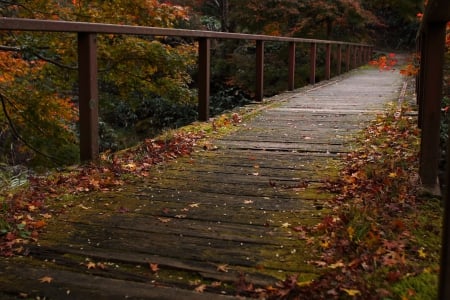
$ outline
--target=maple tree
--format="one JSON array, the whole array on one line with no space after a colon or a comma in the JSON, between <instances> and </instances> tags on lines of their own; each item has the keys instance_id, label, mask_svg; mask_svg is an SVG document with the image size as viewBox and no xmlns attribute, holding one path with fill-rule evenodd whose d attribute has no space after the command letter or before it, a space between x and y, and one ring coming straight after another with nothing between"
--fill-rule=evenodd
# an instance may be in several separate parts
<instances>
[{"instance_id":1,"label":"maple tree","mask_svg":"<svg viewBox=\"0 0 450 300\"><path fill-rule=\"evenodd\" d=\"M73 34L16 32L12 33L3 32L0 37L2 60L2 90L4 107L1 126L2 130L3 145L13 145L14 153L27 158L41 159L41 156L33 156L33 151L43 154L47 157L54 156L57 163L72 163L77 160L77 129L75 125L77 101L77 69L76 38ZM182 42L174 44L164 39L115 35L98 35L99 78L100 92L99 97L102 121L107 122L110 126L131 127L138 117L144 119L151 113L145 105L153 100L162 98L169 103L179 103L193 106L195 102L195 92L190 89L192 71L196 63L196 45ZM46 19L98 22L121 24L167 27L173 27L188 20L188 13L186 8L169 4L154 0L126 1L47 1L16 1L12 4L8 2L0 2L0 15L5 16ZM14 65L18 65L17 71L10 68ZM1 153L8 153L6 146ZM23 158L14 162L23 162Z\"/></svg>"}]
</instances>

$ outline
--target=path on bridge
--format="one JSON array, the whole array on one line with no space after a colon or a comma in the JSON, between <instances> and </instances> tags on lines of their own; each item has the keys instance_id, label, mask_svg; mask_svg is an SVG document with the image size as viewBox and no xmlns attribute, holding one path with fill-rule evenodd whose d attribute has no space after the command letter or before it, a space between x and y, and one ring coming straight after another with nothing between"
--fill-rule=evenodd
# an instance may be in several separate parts
<instances>
[{"instance_id":1,"label":"path on bridge","mask_svg":"<svg viewBox=\"0 0 450 300\"><path fill-rule=\"evenodd\" d=\"M48 233L40 237L39 246L30 247L29 257L12 259L2 262L1 277L9 280L0 283L4 296L22 293L55 299L122 299L126 297L152 299L212 299L210 293L219 293L213 299L232 297L235 283L241 272L245 274L248 281L259 284L273 284L287 274L298 273L301 280L313 279L318 270L306 262L314 257L305 240L299 239L295 226L316 224L327 211L326 199L333 196L320 189L325 180L336 176L342 153L352 150L352 137L378 113L383 111L385 103L397 99L403 83L398 71L381 72L374 68L362 67L336 79L275 97L280 104L270 106L242 124L239 130L212 142L217 147L200 148L191 156L157 166L152 175L137 186L127 186L120 192L89 194L78 199L83 204L74 208L79 213L63 215L48 227ZM37 280L45 276L53 277L52 283L41 283ZM198 293L193 290L203 284L207 285L204 293ZM156 273L150 270L150 264L159 269Z\"/></svg>"}]
</instances>

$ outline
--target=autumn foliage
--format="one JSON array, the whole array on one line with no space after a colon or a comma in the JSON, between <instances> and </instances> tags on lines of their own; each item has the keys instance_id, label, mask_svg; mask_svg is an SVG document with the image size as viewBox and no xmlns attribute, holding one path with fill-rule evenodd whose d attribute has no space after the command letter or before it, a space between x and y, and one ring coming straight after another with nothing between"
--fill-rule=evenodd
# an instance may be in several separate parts
<instances>
[{"instance_id":1,"label":"autumn foliage","mask_svg":"<svg viewBox=\"0 0 450 300\"><path fill-rule=\"evenodd\" d=\"M13 164L22 163L47 164L52 163L58 165L74 163L78 161L77 96L78 90L76 38L73 34L16 32L12 33L3 32L0 36L2 47L0 69L2 74L0 79L3 110L0 120L0 139L3 146L1 150L4 161ZM138 113L142 119L149 113L141 103L157 98L164 98L166 102L189 104L195 103L195 92L189 88L192 81L190 72L195 64L196 47L192 44L182 42L172 45L164 40L129 36L111 35L100 35L98 39L100 102L102 125L127 127L132 125ZM107 2L103 1L47 1L18 1L14 4L2 3L0 7L2 16L59 20L99 22L119 24L167 27L173 27L188 20L188 10L184 7L167 4L152 0ZM122 124L116 119L123 119Z\"/></svg>"}]
</instances>

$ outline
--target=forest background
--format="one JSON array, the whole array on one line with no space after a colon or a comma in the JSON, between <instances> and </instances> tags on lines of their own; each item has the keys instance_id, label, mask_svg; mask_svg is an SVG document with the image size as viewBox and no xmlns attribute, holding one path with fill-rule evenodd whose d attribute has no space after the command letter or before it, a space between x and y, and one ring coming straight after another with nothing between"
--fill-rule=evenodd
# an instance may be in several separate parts
<instances>
[{"instance_id":1,"label":"forest background","mask_svg":"<svg viewBox=\"0 0 450 300\"><path fill-rule=\"evenodd\" d=\"M423 0L178 0L168 1L146 0L23 0L11 1L0 1L0 16L41 19L63 20L234 32L325 39L369 43L387 51L413 51L416 33L421 20L416 15L423 10ZM36 168L73 164L79 161L78 136L78 100L76 35L61 33L0 32L0 97L2 108L0 112L0 165L3 179L23 169L12 166L24 166ZM115 151L132 145L141 139L154 136L165 129L179 127L195 120L197 116L197 46L194 39L113 35L99 35L98 40L100 129L101 151ZM252 101L254 73L252 63L255 50L255 43L239 41L214 41L212 53L211 115ZM268 43L266 47L265 95L269 96L287 89L287 82L278 75L287 72L285 60L287 51L282 44ZM297 57L296 87L308 83L307 58L308 49L299 47Z\"/></svg>"}]
</instances>

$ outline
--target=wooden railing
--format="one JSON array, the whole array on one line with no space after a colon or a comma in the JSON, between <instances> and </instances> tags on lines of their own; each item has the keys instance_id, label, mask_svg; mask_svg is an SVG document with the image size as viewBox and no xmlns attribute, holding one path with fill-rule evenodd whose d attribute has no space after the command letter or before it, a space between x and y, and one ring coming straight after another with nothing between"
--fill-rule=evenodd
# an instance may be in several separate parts
<instances>
[{"instance_id":1,"label":"wooden railing","mask_svg":"<svg viewBox=\"0 0 450 300\"><path fill-rule=\"evenodd\" d=\"M325 79L331 79L331 59L332 47L336 46L337 68L336 73L340 74L344 62L346 72L369 61L373 49L371 45L324 40L232 33L147 27L91 23L10 18L0 18L0 30L51 32L66 32L77 33L78 37L79 106L80 140L80 157L82 161L97 159L99 154L98 119L98 112L97 53L96 38L97 34L117 34L151 36L174 36L198 39L198 66L199 72L198 83L199 119L203 121L209 119L210 69L210 48L212 39L225 39L248 40L256 42L256 67L255 82L256 90L255 95L256 101L262 101L264 86L264 42L281 42L289 44L289 53L287 58L289 66L286 76L289 90L295 89L294 81L296 54L296 43L310 44L310 84L314 84L316 79L317 50L318 46L325 46Z\"/></svg>"},{"instance_id":2,"label":"wooden railing","mask_svg":"<svg viewBox=\"0 0 450 300\"><path fill-rule=\"evenodd\" d=\"M426 7L417 37L417 50L420 57L420 71L416 79L417 102L419 106L419 126L421 130L421 141L419 174L423 185L439 190L438 169L440 157L440 125L441 103L443 95L443 70L445 62L446 40L446 25L450 20L450 0L429 0ZM447 167L446 174L445 207L442 236L442 246L439 285L438 300L450 299L450 183L450 142L447 148Z\"/></svg>"}]
</instances>

